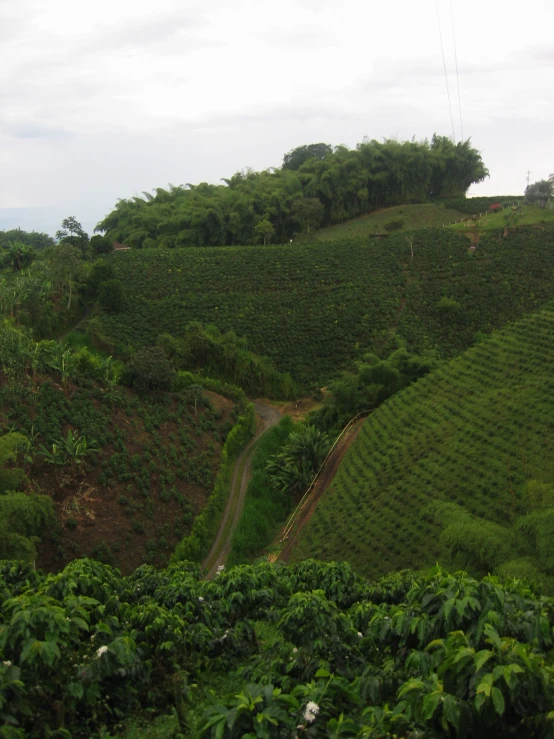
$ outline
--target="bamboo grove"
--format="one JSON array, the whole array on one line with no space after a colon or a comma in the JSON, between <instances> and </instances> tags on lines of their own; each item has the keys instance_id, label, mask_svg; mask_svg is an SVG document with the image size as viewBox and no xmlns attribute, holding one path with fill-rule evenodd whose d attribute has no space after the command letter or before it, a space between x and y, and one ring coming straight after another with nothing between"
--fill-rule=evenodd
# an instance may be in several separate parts
<instances>
[{"instance_id":1,"label":"bamboo grove","mask_svg":"<svg viewBox=\"0 0 554 739\"><path fill-rule=\"evenodd\" d=\"M352 150L345 146L313 145L299 148L285 156L283 167L256 172L248 169L223 180L224 184L188 184L155 189L155 194L145 193L140 197L119 200L114 210L98 224L97 230L105 232L113 240L135 247L157 247L208 246L283 243L301 233L309 233L319 227L341 222L380 207L405 203L420 203L441 198L464 195L471 184L481 182L488 174L478 151L471 147L469 140L454 145L448 138L434 135L431 141L398 142L394 140L364 142Z\"/></svg>"}]
</instances>

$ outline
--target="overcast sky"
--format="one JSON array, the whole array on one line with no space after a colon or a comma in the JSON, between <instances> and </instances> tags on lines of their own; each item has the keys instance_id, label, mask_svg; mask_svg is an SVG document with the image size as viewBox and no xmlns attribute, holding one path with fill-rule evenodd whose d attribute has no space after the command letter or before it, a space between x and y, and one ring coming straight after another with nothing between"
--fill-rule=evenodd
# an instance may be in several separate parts
<instances>
[{"instance_id":1,"label":"overcast sky","mask_svg":"<svg viewBox=\"0 0 554 739\"><path fill-rule=\"evenodd\" d=\"M528 168L533 182L554 172L554 1L528 0L524 3L473 0L305 0L115 0L0 0L0 229L18 226L54 232L63 216L74 215L88 231L121 199L171 183L214 182L248 166L258 169L281 165L283 153L298 145L317 142L353 146L365 138L430 138L433 133L452 135L437 16L439 12L457 141L463 132L481 152L492 176L469 194L509 194L523 192ZM462 122L458 102L451 6L455 22Z\"/></svg>"}]
</instances>

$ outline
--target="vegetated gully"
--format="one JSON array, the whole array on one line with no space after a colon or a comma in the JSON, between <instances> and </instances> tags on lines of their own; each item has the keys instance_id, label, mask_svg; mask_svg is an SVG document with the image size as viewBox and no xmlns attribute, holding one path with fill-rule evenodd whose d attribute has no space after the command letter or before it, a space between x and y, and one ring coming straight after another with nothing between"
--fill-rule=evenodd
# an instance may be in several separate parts
<instances>
[{"instance_id":1,"label":"vegetated gully","mask_svg":"<svg viewBox=\"0 0 554 739\"><path fill-rule=\"evenodd\" d=\"M244 505L249 478L250 467L254 451L255 444L264 433L280 421L281 415L278 409L270 405L255 401L256 412L261 421L255 435L236 460L232 477L230 493L217 536L209 553L202 563L202 569L207 571L206 578L210 579L214 577L219 566L224 565L230 552L233 533L239 521Z\"/></svg>"},{"instance_id":2,"label":"vegetated gully","mask_svg":"<svg viewBox=\"0 0 554 739\"><path fill-rule=\"evenodd\" d=\"M297 545L301 531L311 518L314 513L319 501L333 480L340 464L346 453L356 438L366 418L361 418L351 426L337 445L328 459L307 500L300 512L289 535L285 541L283 548L278 556L281 561L289 562L293 549Z\"/></svg>"},{"instance_id":3,"label":"vegetated gully","mask_svg":"<svg viewBox=\"0 0 554 739\"><path fill-rule=\"evenodd\" d=\"M220 566L224 565L231 549L233 533L239 521L244 505L250 470L255 444L264 433L279 422L281 414L274 406L255 401L256 414L261 418L261 423L255 435L236 460L231 485L231 490L217 536L209 553L202 563L202 569L206 571L205 579L212 579ZM298 542L300 532L310 519L314 512L318 502L332 481L344 456L356 437L365 419L360 419L348 431L328 460L306 504L303 508L283 549L279 558L285 562L289 560L293 548Z\"/></svg>"}]
</instances>

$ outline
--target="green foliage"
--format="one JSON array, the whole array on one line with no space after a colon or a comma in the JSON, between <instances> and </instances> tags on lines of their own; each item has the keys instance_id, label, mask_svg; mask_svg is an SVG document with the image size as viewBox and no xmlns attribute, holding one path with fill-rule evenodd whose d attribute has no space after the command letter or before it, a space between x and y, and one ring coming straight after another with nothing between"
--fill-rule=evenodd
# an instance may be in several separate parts
<instances>
[{"instance_id":1,"label":"green foliage","mask_svg":"<svg viewBox=\"0 0 554 739\"><path fill-rule=\"evenodd\" d=\"M117 313L122 309L124 295L122 282L117 279L110 279L100 283L98 291L98 299L100 304L103 309L110 313Z\"/></svg>"},{"instance_id":2,"label":"green foliage","mask_svg":"<svg viewBox=\"0 0 554 739\"><path fill-rule=\"evenodd\" d=\"M279 525L283 523L292 510L293 500L289 494L280 492L273 487L267 468L269 460L280 453L296 427L290 416L284 416L277 425L263 434L256 444L256 448L251 464L251 474L246 494L244 507L239 521L233 532L232 547L227 563L231 565L252 561L265 547L271 543L277 532Z\"/></svg>"},{"instance_id":3,"label":"green foliage","mask_svg":"<svg viewBox=\"0 0 554 739\"><path fill-rule=\"evenodd\" d=\"M209 552L216 534L229 492L233 469L233 463L255 431L256 417L254 404L249 403L227 436L221 455L221 466L212 492L205 507L195 520L190 534L182 539L177 546L172 556L172 562L187 560L200 561Z\"/></svg>"},{"instance_id":4,"label":"green foliage","mask_svg":"<svg viewBox=\"0 0 554 739\"><path fill-rule=\"evenodd\" d=\"M528 561L548 590L552 588L551 574L554 563L551 542L554 536L554 478L550 464L553 443L549 421L554 413L554 402L544 388L550 386L554 309L550 306L506 328L389 398L369 416L345 457L329 489L303 531L292 559L310 556L333 559L344 556L364 574L375 576L403 567L421 568L440 561L478 573L509 571L507 563L521 561L512 571L520 573ZM426 514L428 504L440 505L433 516Z\"/></svg>"},{"instance_id":5,"label":"green foliage","mask_svg":"<svg viewBox=\"0 0 554 739\"><path fill-rule=\"evenodd\" d=\"M492 206L498 204L502 206L507 205L511 205L519 200L521 196L487 196L483 197L475 197L471 198L459 197L441 199L441 204L447 209L453 209L469 215L477 215L485 212Z\"/></svg>"},{"instance_id":6,"label":"green foliage","mask_svg":"<svg viewBox=\"0 0 554 739\"><path fill-rule=\"evenodd\" d=\"M447 296L443 296L437 303L437 309L442 313L446 315L454 314L459 312L461 308L461 304L456 300Z\"/></svg>"},{"instance_id":7,"label":"green foliage","mask_svg":"<svg viewBox=\"0 0 554 739\"><path fill-rule=\"evenodd\" d=\"M236 402L242 407L246 405L247 399L243 390L239 387L214 378L186 371L178 371L174 387L176 391L185 390L192 385L198 385L207 390L215 392Z\"/></svg>"},{"instance_id":8,"label":"green foliage","mask_svg":"<svg viewBox=\"0 0 554 739\"><path fill-rule=\"evenodd\" d=\"M6 247L13 243L22 243L32 247L37 250L41 250L47 247L54 245L54 240L46 234L33 231L31 232L26 232L18 228L6 231L0 231L0 248Z\"/></svg>"},{"instance_id":9,"label":"green foliage","mask_svg":"<svg viewBox=\"0 0 554 739\"><path fill-rule=\"evenodd\" d=\"M124 379L138 391L142 392L164 390L172 390L176 373L167 356L161 346L140 348L127 366Z\"/></svg>"},{"instance_id":10,"label":"green foliage","mask_svg":"<svg viewBox=\"0 0 554 739\"><path fill-rule=\"evenodd\" d=\"M36 558L35 542L55 523L55 510L52 500L48 496L13 492L8 492L0 496L0 559L6 559L23 560L33 562Z\"/></svg>"},{"instance_id":11,"label":"green foliage","mask_svg":"<svg viewBox=\"0 0 554 739\"><path fill-rule=\"evenodd\" d=\"M204 326L216 323L223 337L231 330L248 341L248 351L268 358L279 372L288 372L304 387L328 382L360 355L360 348L382 356L389 351L395 332L405 338L408 351L422 355L435 348L441 357L451 357L472 345L477 331L488 332L537 309L554 296L553 263L554 230L522 229L499 242L497 234L482 236L478 251L470 255L466 236L446 229L423 230L412 233L414 260L404 233L390 235L385 248L379 240L334 242L308 246L250 248L166 250L130 250L111 257L117 278L125 281L126 302L118 316L103 315L100 322L102 333L115 343L136 346L152 345L163 332L182 337L191 321L201 321ZM463 309L445 319L436 306L447 290L448 297L459 302Z\"/></svg>"},{"instance_id":12,"label":"green foliage","mask_svg":"<svg viewBox=\"0 0 554 739\"><path fill-rule=\"evenodd\" d=\"M46 735L119 736L123 723L129 728L125 736L192 736L217 738L314 736L319 737L438 736L466 737L515 736L530 739L549 735L554 700L552 651L553 600L539 596L523 582L513 581L503 587L492 577L477 581L460 572L453 576L438 568L424 574L398 573L372 584L355 575L347 565L309 561L289 567L262 564L232 568L210 582L201 580L198 566L185 561L161 571L145 564L126 578L107 565L85 559L75 561L58 574L47 576L8 562L0 565L0 729L12 727L22 736L39 739ZM157 719L148 727L146 715Z\"/></svg>"},{"instance_id":13,"label":"green foliage","mask_svg":"<svg viewBox=\"0 0 554 739\"><path fill-rule=\"evenodd\" d=\"M544 207L551 197L553 189L553 183L549 180L541 180L529 185L528 185L525 191L525 200L528 202L538 203L542 207Z\"/></svg>"},{"instance_id":14,"label":"green foliage","mask_svg":"<svg viewBox=\"0 0 554 739\"><path fill-rule=\"evenodd\" d=\"M101 256L110 254L113 250L113 245L112 241L108 237L99 235L93 235L90 240L90 246L95 256Z\"/></svg>"},{"instance_id":15,"label":"green foliage","mask_svg":"<svg viewBox=\"0 0 554 739\"><path fill-rule=\"evenodd\" d=\"M79 222L72 216L63 220L61 228L56 233L56 237L60 242L61 244L70 245L78 249L84 254L87 250L89 242L89 238Z\"/></svg>"},{"instance_id":16,"label":"green foliage","mask_svg":"<svg viewBox=\"0 0 554 739\"><path fill-rule=\"evenodd\" d=\"M27 267L35 260L37 253L33 247L21 242L12 242L3 248L0 252L0 266L7 266L11 267L13 271L20 271Z\"/></svg>"},{"instance_id":17,"label":"green foliage","mask_svg":"<svg viewBox=\"0 0 554 739\"><path fill-rule=\"evenodd\" d=\"M319 225L338 223L383 206L404 203L419 203L451 195L463 195L471 184L482 181L488 174L479 154L467 140L454 145L449 138L435 135L430 142L365 141L353 150L341 145L332 150L325 143L301 147L285 155L284 168L256 172L248 170L224 180L224 185L199 184L156 189L156 194L119 201L113 211L96 227L111 240L124 243L134 248L232 245L266 243L272 239L284 244L299 230L309 232Z\"/></svg>"},{"instance_id":18,"label":"green foliage","mask_svg":"<svg viewBox=\"0 0 554 739\"><path fill-rule=\"evenodd\" d=\"M283 169L296 170L309 159L314 159L318 162L333 154L333 147L327 144L321 143L316 144L306 145L297 147L283 156Z\"/></svg>"},{"instance_id":19,"label":"green foliage","mask_svg":"<svg viewBox=\"0 0 554 739\"><path fill-rule=\"evenodd\" d=\"M426 356L415 355L407 351L399 337L397 341L398 347L388 357L381 359L375 355L369 353L356 363L353 371L344 372L340 378L330 384L321 408L311 414L310 420L318 426L326 430L341 428L358 413L374 409L399 390L424 376L438 365L433 352L429 352Z\"/></svg>"},{"instance_id":20,"label":"green foliage","mask_svg":"<svg viewBox=\"0 0 554 739\"><path fill-rule=\"evenodd\" d=\"M239 387L252 396L288 398L294 395L295 387L290 376L279 373L268 360L257 356L248 350L246 340L238 337L233 330L223 334L214 326L203 327L200 322L192 322L186 328L183 334L177 338L165 333L158 340L158 344L179 370L189 371L225 381Z\"/></svg>"},{"instance_id":21,"label":"green foliage","mask_svg":"<svg viewBox=\"0 0 554 739\"><path fill-rule=\"evenodd\" d=\"M327 435L314 425L301 425L298 429L293 431L288 438L283 450L269 460L266 466L266 473L273 489L282 494L287 494L294 498L300 498L310 484L313 478L320 468L330 448L330 441Z\"/></svg>"},{"instance_id":22,"label":"green foliage","mask_svg":"<svg viewBox=\"0 0 554 739\"><path fill-rule=\"evenodd\" d=\"M6 468L6 464L16 462L18 453L22 450L27 449L28 445L28 441L26 437L19 433L8 433L0 437L0 494L4 494L9 490L17 490L25 478L25 473L21 468L13 467Z\"/></svg>"},{"instance_id":23,"label":"green foliage","mask_svg":"<svg viewBox=\"0 0 554 739\"><path fill-rule=\"evenodd\" d=\"M384 224L384 229L388 232L398 231L403 229L405 225L405 219L401 218L395 218L391 219Z\"/></svg>"},{"instance_id":24,"label":"green foliage","mask_svg":"<svg viewBox=\"0 0 554 739\"><path fill-rule=\"evenodd\" d=\"M87 285L90 291L93 295L97 294L101 283L114 279L115 271L112 263L104 259L98 259L94 262L93 262L87 276Z\"/></svg>"}]
</instances>

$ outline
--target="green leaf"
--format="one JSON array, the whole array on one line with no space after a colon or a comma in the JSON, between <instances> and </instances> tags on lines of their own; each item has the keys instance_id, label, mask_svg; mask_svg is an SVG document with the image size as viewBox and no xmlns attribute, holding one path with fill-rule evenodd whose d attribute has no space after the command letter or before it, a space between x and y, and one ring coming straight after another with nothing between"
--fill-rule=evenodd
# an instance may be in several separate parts
<instances>
[{"instance_id":1,"label":"green leaf","mask_svg":"<svg viewBox=\"0 0 554 739\"><path fill-rule=\"evenodd\" d=\"M439 691L434 691L424 697L423 701L422 710L422 719L425 721L429 720L433 716L440 701L443 695L443 693Z\"/></svg>"},{"instance_id":2,"label":"green leaf","mask_svg":"<svg viewBox=\"0 0 554 739\"><path fill-rule=\"evenodd\" d=\"M493 681L493 677L492 673L487 673L482 679L477 688L476 692L477 694L482 693L486 696L490 697Z\"/></svg>"},{"instance_id":3,"label":"green leaf","mask_svg":"<svg viewBox=\"0 0 554 739\"><path fill-rule=\"evenodd\" d=\"M416 690L423 691L424 685L423 681L419 680L412 680L405 683L400 689L398 693L398 698L401 698L409 692Z\"/></svg>"},{"instance_id":4,"label":"green leaf","mask_svg":"<svg viewBox=\"0 0 554 739\"><path fill-rule=\"evenodd\" d=\"M464 659L471 658L474 656L474 648L466 647L459 650L454 660L454 664L455 664Z\"/></svg>"},{"instance_id":5,"label":"green leaf","mask_svg":"<svg viewBox=\"0 0 554 739\"><path fill-rule=\"evenodd\" d=\"M494 687L492 689L492 698L495 709L498 715L502 715L505 710L505 701L502 692L498 688Z\"/></svg>"},{"instance_id":6,"label":"green leaf","mask_svg":"<svg viewBox=\"0 0 554 739\"><path fill-rule=\"evenodd\" d=\"M446 602L444 606L444 615L446 621L449 617L455 602L455 598L451 598L446 601Z\"/></svg>"},{"instance_id":7,"label":"green leaf","mask_svg":"<svg viewBox=\"0 0 554 739\"><path fill-rule=\"evenodd\" d=\"M70 695L77 699L81 699L84 694L84 688L81 682L69 682L68 688Z\"/></svg>"},{"instance_id":8,"label":"green leaf","mask_svg":"<svg viewBox=\"0 0 554 739\"><path fill-rule=\"evenodd\" d=\"M443 704L443 711L444 717L456 730L459 728L460 720L460 708L454 696L448 694L444 695Z\"/></svg>"},{"instance_id":9,"label":"green leaf","mask_svg":"<svg viewBox=\"0 0 554 739\"><path fill-rule=\"evenodd\" d=\"M494 654L489 650L480 650L475 656L475 665L476 671L480 671L483 666Z\"/></svg>"},{"instance_id":10,"label":"green leaf","mask_svg":"<svg viewBox=\"0 0 554 739\"><path fill-rule=\"evenodd\" d=\"M316 678L329 678L331 675L331 673L324 669L320 668L321 669L318 669L315 675Z\"/></svg>"}]
</instances>

